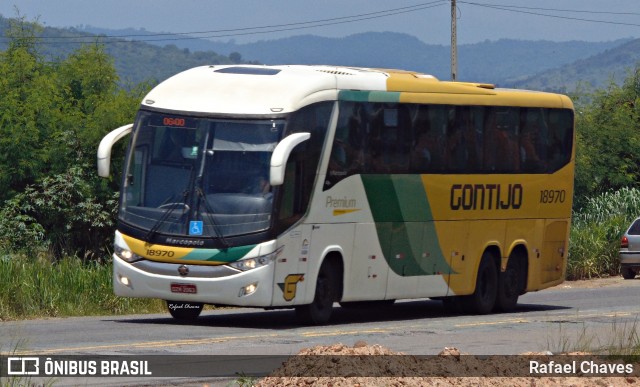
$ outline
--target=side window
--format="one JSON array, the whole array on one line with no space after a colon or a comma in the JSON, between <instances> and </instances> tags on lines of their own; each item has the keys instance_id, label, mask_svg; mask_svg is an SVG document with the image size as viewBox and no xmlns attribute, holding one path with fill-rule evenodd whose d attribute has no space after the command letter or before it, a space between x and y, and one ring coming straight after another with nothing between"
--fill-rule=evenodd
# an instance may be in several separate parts
<instances>
[{"instance_id":1,"label":"side window","mask_svg":"<svg viewBox=\"0 0 640 387\"><path fill-rule=\"evenodd\" d=\"M125 184L128 188L127 191L126 203L129 205L138 206L143 204L144 192L144 184L146 172L148 147L144 145L136 147L133 153L130 162L132 166L130 169L131 173L126 176Z\"/></svg>"},{"instance_id":2,"label":"side window","mask_svg":"<svg viewBox=\"0 0 640 387\"><path fill-rule=\"evenodd\" d=\"M559 169L568 163L571 157L571 153L573 145L573 113L569 110L553 109L549 111L548 120L547 157L548 165L547 172L552 172Z\"/></svg>"},{"instance_id":3,"label":"side window","mask_svg":"<svg viewBox=\"0 0 640 387\"><path fill-rule=\"evenodd\" d=\"M496 142L497 148L496 153L500 159L497 163L497 170L505 172L516 172L520 171L519 124L519 108L499 108L496 112L497 123Z\"/></svg>"},{"instance_id":4,"label":"side window","mask_svg":"<svg viewBox=\"0 0 640 387\"><path fill-rule=\"evenodd\" d=\"M398 174L410 172L411 154L415 147L415 138L413 123L418 105L409 105L384 103L371 103L347 101L339 101L340 112L331 151L324 189L329 189L343 179L351 175L367 173L374 174ZM416 155L416 163L420 162Z\"/></svg>"},{"instance_id":5,"label":"side window","mask_svg":"<svg viewBox=\"0 0 640 387\"><path fill-rule=\"evenodd\" d=\"M482 170L483 140L483 118L484 108L465 106L459 106L457 107L449 107L449 116L451 117L447 129L446 144L446 150L447 170L450 171L467 173Z\"/></svg>"},{"instance_id":6,"label":"side window","mask_svg":"<svg viewBox=\"0 0 640 387\"><path fill-rule=\"evenodd\" d=\"M408 105L396 104L387 104L376 109L372 119L371 142L371 161L367 172L374 173L400 174L409 172L410 150L413 141L413 137L411 121L411 111Z\"/></svg>"},{"instance_id":7,"label":"side window","mask_svg":"<svg viewBox=\"0 0 640 387\"><path fill-rule=\"evenodd\" d=\"M449 107L445 105L415 105L413 111L413 140L410 152L410 169L412 173L420 173L441 172L446 168L448 155L446 151L447 139L446 133L448 125Z\"/></svg>"},{"instance_id":8,"label":"side window","mask_svg":"<svg viewBox=\"0 0 640 387\"><path fill-rule=\"evenodd\" d=\"M327 130L331 115L333 102L321 102L303 108L299 111L292 114L289 118L284 136L294 133L303 132L309 132L311 135L310 139L300 144L293 149L286 166L284 184L280 187L279 210L278 222L280 230L284 230L301 218L307 210L314 185L320 158L324 144Z\"/></svg>"},{"instance_id":9,"label":"side window","mask_svg":"<svg viewBox=\"0 0 640 387\"><path fill-rule=\"evenodd\" d=\"M324 188L329 189L343 179L354 174L453 173L548 173L558 170L570 161L573 143L573 112L567 109L527 108L504 106L467 106L374 103L339 101L340 112L334 140L331 148L330 161Z\"/></svg>"},{"instance_id":10,"label":"side window","mask_svg":"<svg viewBox=\"0 0 640 387\"><path fill-rule=\"evenodd\" d=\"M467 170L470 172L482 172L482 161L484 157L484 121L486 108L480 107L470 107L470 116L465 133L465 137L467 145L468 159L468 163Z\"/></svg>"},{"instance_id":11,"label":"side window","mask_svg":"<svg viewBox=\"0 0 640 387\"><path fill-rule=\"evenodd\" d=\"M344 178L353 174L360 173L365 169L365 164L369 162L368 154L369 148L368 136L370 132L370 116L368 104L359 102L341 101L339 106L340 112L333 143L331 149L328 170L324 188L328 189Z\"/></svg>"},{"instance_id":12,"label":"side window","mask_svg":"<svg viewBox=\"0 0 640 387\"><path fill-rule=\"evenodd\" d=\"M520 156L522 171L525 172L535 173L544 172L546 169L548 131L547 120L548 113L546 109L538 108L521 108L520 123L521 130L520 135Z\"/></svg>"}]
</instances>

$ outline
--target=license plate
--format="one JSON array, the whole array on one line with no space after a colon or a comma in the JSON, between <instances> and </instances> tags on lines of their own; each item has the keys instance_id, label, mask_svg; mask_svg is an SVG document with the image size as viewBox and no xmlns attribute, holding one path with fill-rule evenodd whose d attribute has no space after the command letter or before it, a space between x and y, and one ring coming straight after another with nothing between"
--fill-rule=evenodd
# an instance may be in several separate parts
<instances>
[{"instance_id":1,"label":"license plate","mask_svg":"<svg viewBox=\"0 0 640 387\"><path fill-rule=\"evenodd\" d=\"M195 284L173 283L171 283L171 292L176 293L196 294L197 292L197 288Z\"/></svg>"}]
</instances>

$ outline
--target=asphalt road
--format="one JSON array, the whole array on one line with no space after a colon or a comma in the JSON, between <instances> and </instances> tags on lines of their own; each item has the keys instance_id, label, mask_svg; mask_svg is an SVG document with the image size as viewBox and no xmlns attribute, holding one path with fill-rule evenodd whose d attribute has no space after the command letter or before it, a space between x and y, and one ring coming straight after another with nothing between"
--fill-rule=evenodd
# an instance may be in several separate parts
<instances>
[{"instance_id":1,"label":"asphalt road","mask_svg":"<svg viewBox=\"0 0 640 387\"><path fill-rule=\"evenodd\" d=\"M358 341L382 345L394 351L418 355L435 355L445 347L455 347L464 352L477 355L516 354L531 351L562 351L624 344L630 332L639 330L638 319L640 312L640 278L624 281L618 278L579 282L567 282L554 288L522 296L516 312L481 316L455 315L445 312L440 301L426 300L399 301L393 307L362 310L335 308L331 324L318 327L295 326L294 312L289 310L234 309L207 311L193 324L178 324L167 314L69 318L0 322L0 351L29 355L169 355L293 355L303 348L340 343L351 345Z\"/></svg>"}]
</instances>

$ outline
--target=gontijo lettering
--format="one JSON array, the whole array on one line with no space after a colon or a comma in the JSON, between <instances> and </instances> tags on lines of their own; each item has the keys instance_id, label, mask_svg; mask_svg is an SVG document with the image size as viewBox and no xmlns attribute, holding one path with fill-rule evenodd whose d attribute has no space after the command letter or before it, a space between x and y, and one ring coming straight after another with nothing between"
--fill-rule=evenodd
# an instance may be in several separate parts
<instances>
[{"instance_id":1,"label":"gontijo lettering","mask_svg":"<svg viewBox=\"0 0 640 387\"><path fill-rule=\"evenodd\" d=\"M455 184L451 186L450 197L450 208L453 210L495 210L520 209L523 199L523 188L521 184L509 184L506 186L499 184Z\"/></svg>"}]
</instances>

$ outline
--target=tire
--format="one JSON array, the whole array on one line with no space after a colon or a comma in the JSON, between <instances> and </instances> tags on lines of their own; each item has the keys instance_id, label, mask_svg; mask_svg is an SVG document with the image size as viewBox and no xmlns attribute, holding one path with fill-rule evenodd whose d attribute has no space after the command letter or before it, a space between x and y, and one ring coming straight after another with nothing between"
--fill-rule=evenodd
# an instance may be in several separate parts
<instances>
[{"instance_id":1,"label":"tire","mask_svg":"<svg viewBox=\"0 0 640 387\"><path fill-rule=\"evenodd\" d=\"M203 308L203 304L201 303L188 302L176 301L166 301L169 312L173 318L180 321L185 322L193 321L198 318Z\"/></svg>"},{"instance_id":2,"label":"tire","mask_svg":"<svg viewBox=\"0 0 640 387\"><path fill-rule=\"evenodd\" d=\"M312 304L298 306L295 308L297 320L304 325L319 325L327 323L329 321L333 311L333 303L339 300L338 289L340 285L340 274L331 261L325 260L321 266L317 280L314 298Z\"/></svg>"},{"instance_id":3,"label":"tire","mask_svg":"<svg viewBox=\"0 0 640 387\"><path fill-rule=\"evenodd\" d=\"M627 267L621 267L621 273L623 278L627 280L632 279L634 279L636 275L635 271L631 268Z\"/></svg>"},{"instance_id":4,"label":"tire","mask_svg":"<svg viewBox=\"0 0 640 387\"><path fill-rule=\"evenodd\" d=\"M498 274L498 283L496 301L494 308L494 311L501 312L509 312L514 310L517 304L521 289L523 284L520 283L522 263L518 254L510 257L506 270Z\"/></svg>"},{"instance_id":5,"label":"tire","mask_svg":"<svg viewBox=\"0 0 640 387\"><path fill-rule=\"evenodd\" d=\"M490 253L485 252L482 257L478 270L475 290L472 295L462 297L461 301L464 312L472 314L487 314L491 312L496 304L498 284L498 272L496 264L494 262L493 257Z\"/></svg>"}]
</instances>

